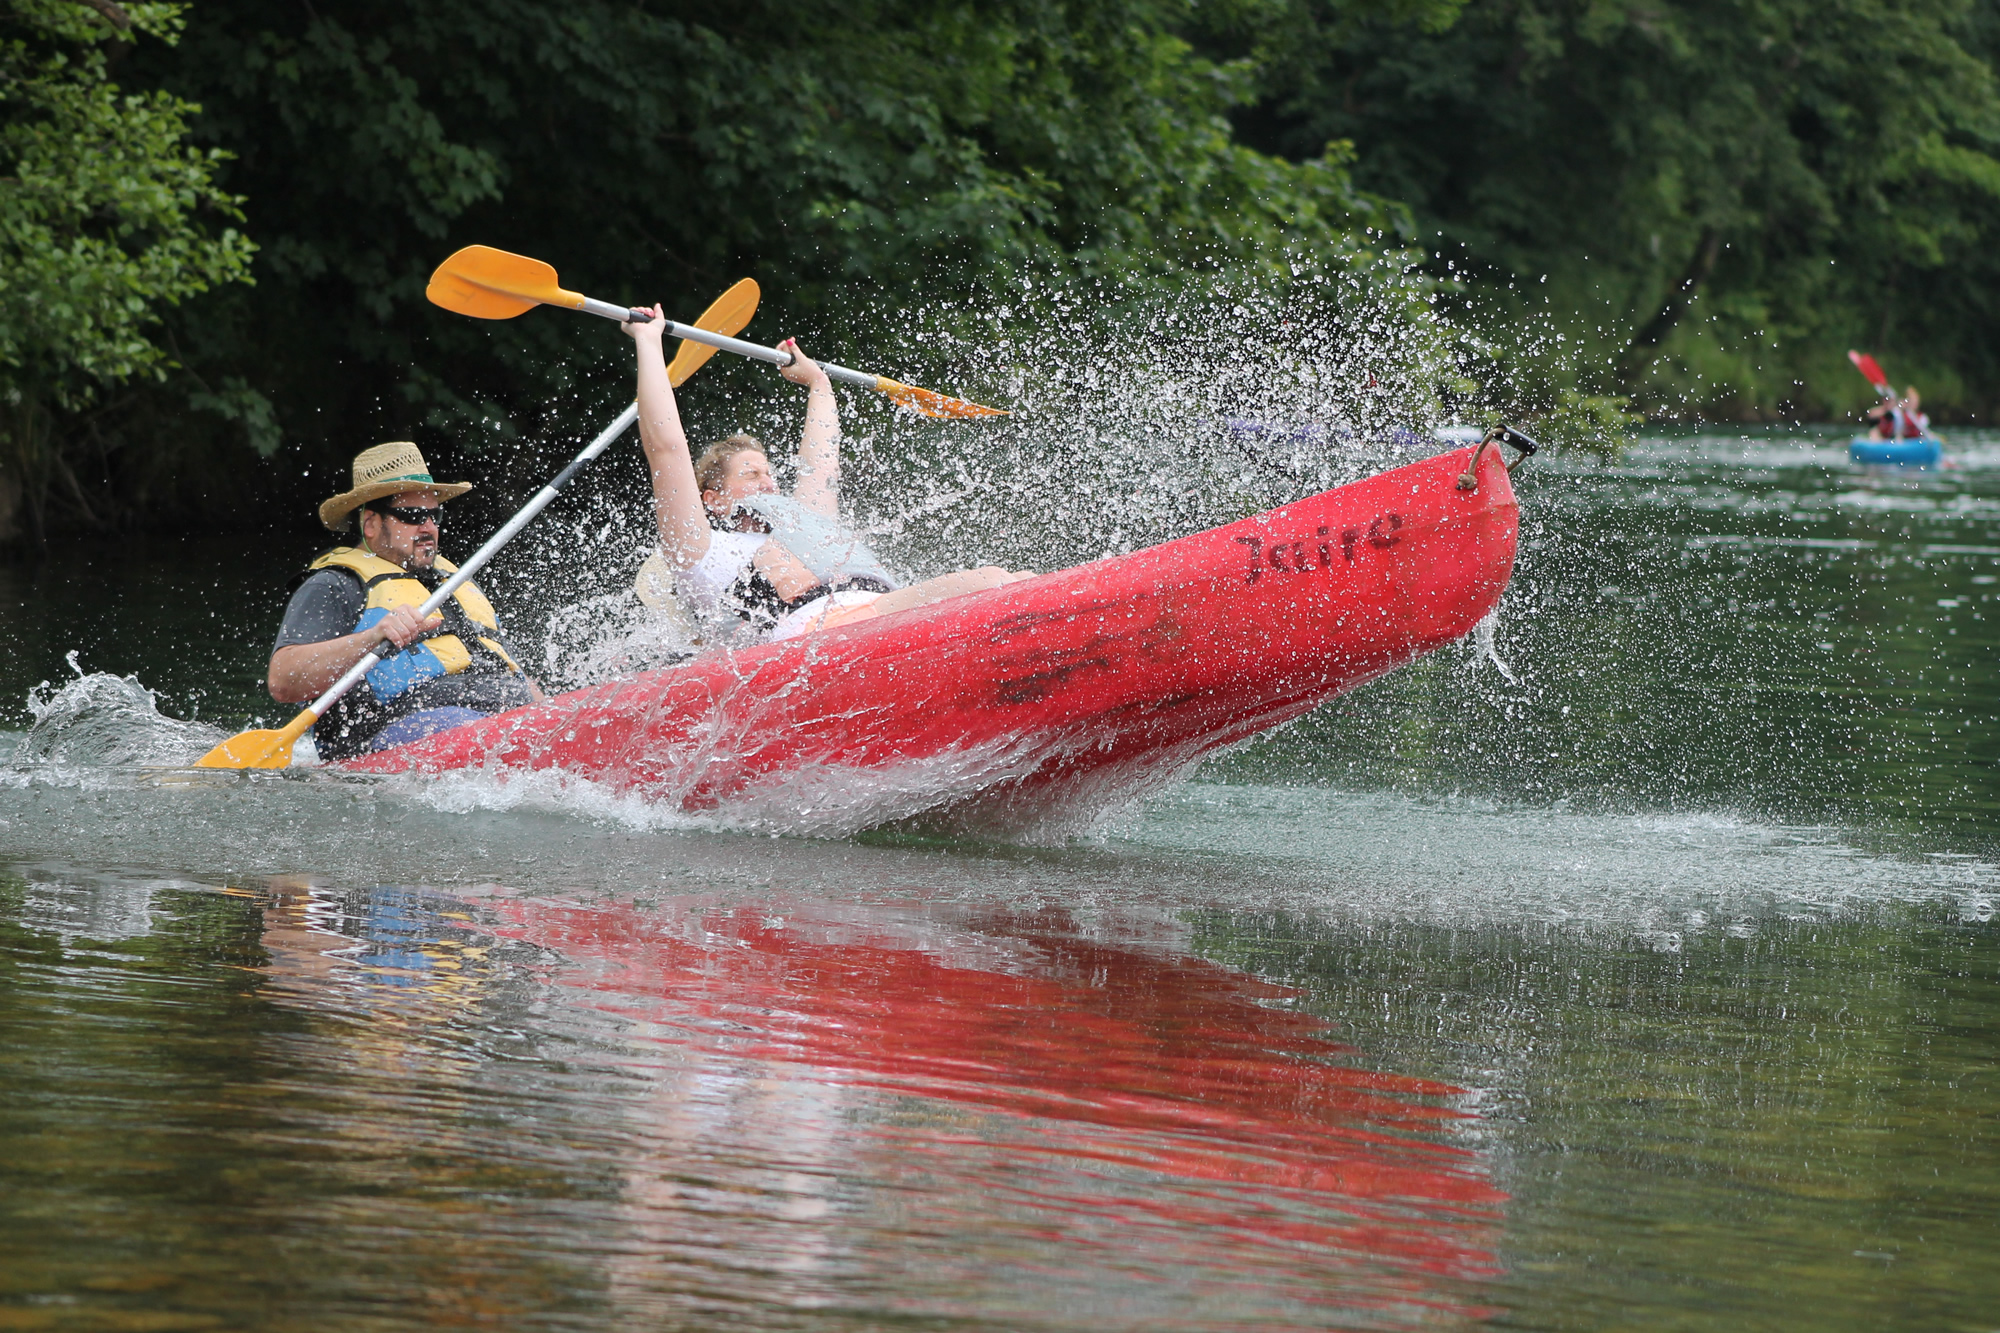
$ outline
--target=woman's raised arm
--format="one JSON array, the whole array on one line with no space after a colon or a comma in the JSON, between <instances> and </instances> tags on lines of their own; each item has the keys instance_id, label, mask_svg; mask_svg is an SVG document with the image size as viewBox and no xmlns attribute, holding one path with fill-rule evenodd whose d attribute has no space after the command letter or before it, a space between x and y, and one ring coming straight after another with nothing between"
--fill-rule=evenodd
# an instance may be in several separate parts
<instances>
[{"instance_id":1,"label":"woman's raised arm","mask_svg":"<svg viewBox=\"0 0 2000 1333\"><path fill-rule=\"evenodd\" d=\"M642 446L648 461L661 546L670 565L677 570L689 569L707 553L711 537L675 395L661 350L666 322L658 305L649 311L656 317L649 323L627 323L622 326L637 345L639 422Z\"/></svg>"},{"instance_id":2,"label":"woman's raised arm","mask_svg":"<svg viewBox=\"0 0 2000 1333\"><path fill-rule=\"evenodd\" d=\"M779 369L786 380L809 387L806 420L799 451L799 477L794 496L806 509L833 518L838 518L840 469L839 448L841 432L836 401L828 375L798 347L796 339L786 339L779 347L793 354L792 363Z\"/></svg>"}]
</instances>

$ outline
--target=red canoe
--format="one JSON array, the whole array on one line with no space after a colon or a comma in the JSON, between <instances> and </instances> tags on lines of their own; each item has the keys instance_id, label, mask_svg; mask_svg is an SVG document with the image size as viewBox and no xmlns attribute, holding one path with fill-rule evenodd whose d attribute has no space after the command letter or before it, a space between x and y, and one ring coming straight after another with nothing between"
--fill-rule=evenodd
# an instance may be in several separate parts
<instances>
[{"instance_id":1,"label":"red canoe","mask_svg":"<svg viewBox=\"0 0 2000 1333\"><path fill-rule=\"evenodd\" d=\"M981 827L1019 832L1071 828L1172 778L1207 753L1270 728L1468 633L1497 603L1512 571L1519 509L1497 450L1486 450L1473 492L1457 488L1473 451L1445 454L1209 531L983 593L780 643L723 653L600 685L345 764L376 773L558 769L649 800L796 832L845 832L932 811Z\"/></svg>"}]
</instances>

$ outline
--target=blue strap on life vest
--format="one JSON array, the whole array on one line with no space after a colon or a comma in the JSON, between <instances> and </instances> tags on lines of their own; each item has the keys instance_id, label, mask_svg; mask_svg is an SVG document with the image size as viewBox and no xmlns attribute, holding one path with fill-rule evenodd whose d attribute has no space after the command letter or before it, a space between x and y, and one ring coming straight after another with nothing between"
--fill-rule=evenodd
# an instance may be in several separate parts
<instances>
[{"instance_id":1,"label":"blue strap on life vest","mask_svg":"<svg viewBox=\"0 0 2000 1333\"><path fill-rule=\"evenodd\" d=\"M366 678L376 698L385 701L395 698L421 682L449 674L446 666L426 644L418 642L380 663L368 672ZM371 608L364 613L357 623L357 631L366 630L387 617L388 608Z\"/></svg>"}]
</instances>

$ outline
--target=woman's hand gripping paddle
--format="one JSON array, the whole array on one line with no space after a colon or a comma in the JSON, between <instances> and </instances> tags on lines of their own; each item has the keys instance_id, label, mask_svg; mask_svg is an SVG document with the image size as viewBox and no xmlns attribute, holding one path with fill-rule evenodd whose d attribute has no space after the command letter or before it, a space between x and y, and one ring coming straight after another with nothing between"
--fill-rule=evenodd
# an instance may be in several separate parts
<instances>
[{"instance_id":1,"label":"woman's hand gripping paddle","mask_svg":"<svg viewBox=\"0 0 2000 1333\"><path fill-rule=\"evenodd\" d=\"M649 322L653 316L644 311L599 301L561 288L553 267L541 261L483 246L469 246L453 254L434 272L427 290L428 299L442 307L477 318L496 319L514 318L539 304L556 305L623 322ZM997 409L823 362L830 379L875 390L928 417L953 418L1006 415ZM669 335L781 366L791 363L791 354L695 326L668 321ZM685 345L675 364L688 354Z\"/></svg>"}]
</instances>

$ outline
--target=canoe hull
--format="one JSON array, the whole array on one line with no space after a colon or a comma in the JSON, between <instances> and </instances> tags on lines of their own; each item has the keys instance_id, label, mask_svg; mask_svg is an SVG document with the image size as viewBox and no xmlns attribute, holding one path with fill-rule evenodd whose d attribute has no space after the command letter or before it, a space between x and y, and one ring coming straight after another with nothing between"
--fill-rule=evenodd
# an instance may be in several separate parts
<instances>
[{"instance_id":1,"label":"canoe hull","mask_svg":"<svg viewBox=\"0 0 2000 1333\"><path fill-rule=\"evenodd\" d=\"M706 656L676 667L596 686L347 764L370 773L557 769L657 802L799 831L846 831L929 811L1015 832L1077 823L1172 778L1209 752L1266 730L1469 632L1496 605L1513 569L1519 512L1505 469L1489 448L1474 492L1456 487L1473 451L1463 449L1176 541L986 592L777 644Z\"/></svg>"},{"instance_id":2,"label":"canoe hull","mask_svg":"<svg viewBox=\"0 0 2000 1333\"><path fill-rule=\"evenodd\" d=\"M1849 449L1850 460L1856 464L1887 465L1929 466L1937 464L1941 458L1941 446L1937 440L1925 437L1913 439L1881 440L1858 438L1851 441Z\"/></svg>"}]
</instances>

